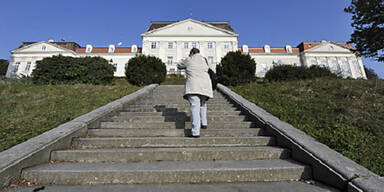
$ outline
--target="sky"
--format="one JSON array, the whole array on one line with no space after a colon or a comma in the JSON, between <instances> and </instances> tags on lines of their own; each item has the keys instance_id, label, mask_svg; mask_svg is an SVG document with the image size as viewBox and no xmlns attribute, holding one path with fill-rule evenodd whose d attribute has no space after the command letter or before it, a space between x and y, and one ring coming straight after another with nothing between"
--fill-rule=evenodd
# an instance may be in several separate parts
<instances>
[{"instance_id":1,"label":"sky","mask_svg":"<svg viewBox=\"0 0 384 192\"><path fill-rule=\"evenodd\" d=\"M101 47L106 47L110 44L117 44L122 41L124 47L134 44L141 46L141 34L145 32L151 21L176 21L190 18L202 21L229 21L232 27L239 36L239 46L246 44L250 47L262 47L266 44L276 47L283 47L288 44L294 47L304 41L318 41L325 40L339 42L347 42L354 29L350 26L351 20L351 15L344 12L344 8L350 4L351 0L236 0L144 0L140 1L118 0L2 0L0 4L0 59L10 59L10 50L16 49L23 41L47 41L48 39L73 41L83 46L90 44ZM372 69L384 79L384 63L377 62L373 59L363 58L363 64Z\"/></svg>"}]
</instances>

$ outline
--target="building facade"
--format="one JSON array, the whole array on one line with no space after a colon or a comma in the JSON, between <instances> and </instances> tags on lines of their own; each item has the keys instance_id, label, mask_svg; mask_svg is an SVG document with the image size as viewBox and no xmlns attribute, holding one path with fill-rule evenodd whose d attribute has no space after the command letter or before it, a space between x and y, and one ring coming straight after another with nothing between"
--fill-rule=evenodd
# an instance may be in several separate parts
<instances>
[{"instance_id":1,"label":"building facade","mask_svg":"<svg viewBox=\"0 0 384 192\"><path fill-rule=\"evenodd\" d=\"M80 57L91 56L99 56L104 58L110 62L115 68L115 76L120 77L125 76L125 68L129 60L137 55L144 54L158 57L166 64L168 73L179 73L176 67L178 62L182 59L188 56L190 49L194 47L200 49L202 55L206 57L211 68L215 69L217 65L226 54L231 51L240 51L251 56L256 61L256 77L263 77L268 70L278 65L284 65L307 66L318 65L327 67L333 72L342 74L343 77L360 78L366 78L364 69L361 58L357 56L352 45L344 43L338 43L325 41L319 42L302 42L296 48L288 45L282 48L272 48L268 45L261 47L248 47L246 44L239 47L238 42L239 34L236 34L228 22L209 22L199 21L192 19L188 19L181 21L176 21L168 22L164 21L156 22L152 22L146 31L141 35L142 39L142 48L135 45L128 47L121 47L113 45L106 47L94 47L90 44L83 47L74 42L55 42L51 40L38 42L25 42L18 48L11 51L12 54L6 77L13 77L30 76L35 66L37 61L47 57L60 54L64 56Z\"/></svg>"}]
</instances>

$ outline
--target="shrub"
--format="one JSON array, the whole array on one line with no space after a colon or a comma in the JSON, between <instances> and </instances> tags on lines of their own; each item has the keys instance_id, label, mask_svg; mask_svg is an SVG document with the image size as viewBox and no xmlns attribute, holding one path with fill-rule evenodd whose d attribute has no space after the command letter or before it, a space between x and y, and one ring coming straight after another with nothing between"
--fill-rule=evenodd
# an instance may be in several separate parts
<instances>
[{"instance_id":1,"label":"shrub","mask_svg":"<svg viewBox=\"0 0 384 192\"><path fill-rule=\"evenodd\" d=\"M86 66L87 70L86 69L86 74L82 77L83 81L83 83L96 84L109 84L113 82L114 78L114 68L110 63L109 65L108 61L103 58L99 57L86 57L80 59L80 65L82 66Z\"/></svg>"},{"instance_id":2,"label":"shrub","mask_svg":"<svg viewBox=\"0 0 384 192\"><path fill-rule=\"evenodd\" d=\"M367 79L377 79L378 77L378 76L373 69L369 68L368 69L365 65L364 68L366 75Z\"/></svg>"},{"instance_id":3,"label":"shrub","mask_svg":"<svg viewBox=\"0 0 384 192\"><path fill-rule=\"evenodd\" d=\"M255 73L256 65L255 61L251 58L249 54L242 54L242 53L238 51L236 52L229 52L222 58L221 63L221 64L217 66L217 70L218 80L221 83L225 85L236 85L243 84L251 82L255 80Z\"/></svg>"},{"instance_id":4,"label":"shrub","mask_svg":"<svg viewBox=\"0 0 384 192\"><path fill-rule=\"evenodd\" d=\"M139 86L147 85L155 83L159 84L165 80L166 74L166 67L164 63L158 58L153 56L140 55L130 59L127 65L125 72L126 77L129 83Z\"/></svg>"},{"instance_id":5,"label":"shrub","mask_svg":"<svg viewBox=\"0 0 384 192\"><path fill-rule=\"evenodd\" d=\"M332 73L328 68L323 67L314 65L310 67L301 66L281 65L280 65L273 68L266 73L265 78L269 80L270 81L287 81L294 80L307 79L311 79L321 77L325 77L336 78L337 76L338 75Z\"/></svg>"},{"instance_id":6,"label":"shrub","mask_svg":"<svg viewBox=\"0 0 384 192\"><path fill-rule=\"evenodd\" d=\"M34 83L53 84L72 84L76 83L99 84L108 84L112 83L114 70L112 65L109 64L108 61L100 57L85 57L79 58L69 57L60 55L58 56L49 57L36 62L36 68L32 73L32 79Z\"/></svg>"},{"instance_id":7,"label":"shrub","mask_svg":"<svg viewBox=\"0 0 384 192\"><path fill-rule=\"evenodd\" d=\"M8 60L0 59L0 76L5 76L8 68L9 63Z\"/></svg>"}]
</instances>

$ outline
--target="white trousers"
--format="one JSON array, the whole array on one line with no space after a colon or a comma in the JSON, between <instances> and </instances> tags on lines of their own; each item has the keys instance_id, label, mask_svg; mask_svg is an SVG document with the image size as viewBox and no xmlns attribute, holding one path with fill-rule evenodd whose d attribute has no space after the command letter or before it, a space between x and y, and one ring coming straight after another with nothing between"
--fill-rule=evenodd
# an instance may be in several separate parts
<instances>
[{"instance_id":1,"label":"white trousers","mask_svg":"<svg viewBox=\"0 0 384 192\"><path fill-rule=\"evenodd\" d=\"M200 131L201 125L207 126L207 112L206 103L207 97L199 95L188 95L188 99L190 104L191 117L192 127L192 135L194 136L198 136L200 135Z\"/></svg>"}]
</instances>

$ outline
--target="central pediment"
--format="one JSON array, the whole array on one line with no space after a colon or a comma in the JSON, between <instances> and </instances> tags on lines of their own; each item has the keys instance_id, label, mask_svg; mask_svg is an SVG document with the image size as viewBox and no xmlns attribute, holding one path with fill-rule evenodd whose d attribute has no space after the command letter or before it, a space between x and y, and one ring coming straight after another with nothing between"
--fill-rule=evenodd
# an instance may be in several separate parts
<instances>
[{"instance_id":1,"label":"central pediment","mask_svg":"<svg viewBox=\"0 0 384 192\"><path fill-rule=\"evenodd\" d=\"M225 36L236 37L239 35L237 34L236 34L232 31L225 28L221 28L214 25L206 22L201 22L196 20L190 19L186 19L188 20L185 20L168 24L158 25L160 27L152 29L151 30L153 23L151 26L142 36Z\"/></svg>"}]
</instances>

